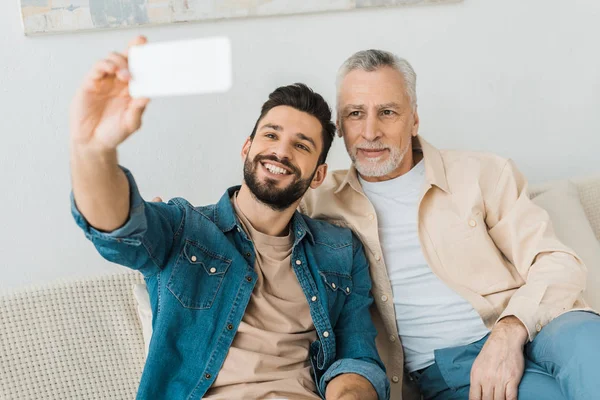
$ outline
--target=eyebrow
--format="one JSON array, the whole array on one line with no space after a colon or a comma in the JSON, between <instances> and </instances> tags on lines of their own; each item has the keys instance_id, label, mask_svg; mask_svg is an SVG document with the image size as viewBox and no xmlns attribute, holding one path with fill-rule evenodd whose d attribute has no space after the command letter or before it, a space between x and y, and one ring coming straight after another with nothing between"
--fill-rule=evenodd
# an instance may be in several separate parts
<instances>
[{"instance_id":1,"label":"eyebrow","mask_svg":"<svg viewBox=\"0 0 600 400\"><path fill-rule=\"evenodd\" d=\"M302 133L297 133L296 136L302 140L309 142L316 151L317 147L315 141L311 138L307 136Z\"/></svg>"},{"instance_id":2,"label":"eyebrow","mask_svg":"<svg viewBox=\"0 0 600 400\"><path fill-rule=\"evenodd\" d=\"M377 106L379 110L380 109L384 109L388 108L399 109L401 105L395 102L388 102L390 103L385 103Z\"/></svg>"},{"instance_id":3,"label":"eyebrow","mask_svg":"<svg viewBox=\"0 0 600 400\"><path fill-rule=\"evenodd\" d=\"M261 130L266 129L271 129L279 132L283 130L283 127L279 125L267 123L260 128Z\"/></svg>"},{"instance_id":4,"label":"eyebrow","mask_svg":"<svg viewBox=\"0 0 600 400\"><path fill-rule=\"evenodd\" d=\"M306 141L310 143L316 151L317 147L315 141L311 138L300 132L295 135L301 140ZM259 128L262 130L265 129L271 129L276 131L279 132L283 131L283 127L279 125L268 123Z\"/></svg>"},{"instance_id":5,"label":"eyebrow","mask_svg":"<svg viewBox=\"0 0 600 400\"><path fill-rule=\"evenodd\" d=\"M364 105L351 104L347 104L343 109L343 111L356 110L364 110Z\"/></svg>"},{"instance_id":6,"label":"eyebrow","mask_svg":"<svg viewBox=\"0 0 600 400\"><path fill-rule=\"evenodd\" d=\"M395 102L388 102L390 103L386 103L378 105L377 104L377 109L380 109L379 110L388 108L399 109L401 108L400 104ZM354 104L348 104L350 105L346 105L343 109L344 112L347 112L351 110L364 110L365 106L364 105Z\"/></svg>"}]
</instances>

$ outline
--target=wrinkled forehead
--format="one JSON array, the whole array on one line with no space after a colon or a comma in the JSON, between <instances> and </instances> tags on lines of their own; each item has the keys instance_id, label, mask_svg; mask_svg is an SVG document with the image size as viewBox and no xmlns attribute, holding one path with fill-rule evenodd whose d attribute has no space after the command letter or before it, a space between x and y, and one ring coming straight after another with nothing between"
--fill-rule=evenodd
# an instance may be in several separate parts
<instances>
[{"instance_id":1,"label":"wrinkled forehead","mask_svg":"<svg viewBox=\"0 0 600 400\"><path fill-rule=\"evenodd\" d=\"M372 107L388 103L406 104L410 103L405 84L404 78L400 72L388 67L384 67L374 71L354 70L341 79L337 101L337 106L338 112L349 104Z\"/></svg>"}]
</instances>

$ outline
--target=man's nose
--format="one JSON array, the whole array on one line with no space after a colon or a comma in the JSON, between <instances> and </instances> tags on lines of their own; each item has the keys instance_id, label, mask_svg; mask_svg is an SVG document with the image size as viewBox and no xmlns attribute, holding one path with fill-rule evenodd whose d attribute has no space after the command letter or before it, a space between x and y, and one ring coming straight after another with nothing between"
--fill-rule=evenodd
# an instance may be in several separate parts
<instances>
[{"instance_id":1,"label":"man's nose","mask_svg":"<svg viewBox=\"0 0 600 400\"><path fill-rule=\"evenodd\" d=\"M280 140L273 146L271 150L271 154L275 155L278 159L282 160L285 159L290 160L293 156L293 144L288 141L284 140Z\"/></svg>"},{"instance_id":2,"label":"man's nose","mask_svg":"<svg viewBox=\"0 0 600 400\"><path fill-rule=\"evenodd\" d=\"M374 141L380 137L381 133L379 127L379 121L376 115L371 114L366 117L364 128L362 135L366 140L370 141Z\"/></svg>"}]
</instances>

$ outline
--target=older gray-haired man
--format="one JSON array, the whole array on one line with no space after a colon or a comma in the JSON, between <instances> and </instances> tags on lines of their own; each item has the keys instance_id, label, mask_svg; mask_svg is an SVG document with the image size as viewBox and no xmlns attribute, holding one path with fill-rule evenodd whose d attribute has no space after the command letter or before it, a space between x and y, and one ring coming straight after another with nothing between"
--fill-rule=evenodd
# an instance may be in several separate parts
<instances>
[{"instance_id":1,"label":"older gray-haired man","mask_svg":"<svg viewBox=\"0 0 600 400\"><path fill-rule=\"evenodd\" d=\"M374 315L379 328L379 348L393 385L392 398L400 400L405 371L409 381L418 384L425 399L517 399L594 399L600 392L600 381L596 372L600 355L600 318L587 307L581 296L585 287L586 269L579 257L555 238L547 213L528 200L526 180L511 161L494 155L473 152L437 150L418 135L419 117L417 110L416 74L408 62L388 52L369 50L356 53L343 64L338 75L337 124L353 163L349 170L333 172L319 189L309 191L300 207L306 214L352 228L367 248L377 309Z\"/></svg>"}]
</instances>

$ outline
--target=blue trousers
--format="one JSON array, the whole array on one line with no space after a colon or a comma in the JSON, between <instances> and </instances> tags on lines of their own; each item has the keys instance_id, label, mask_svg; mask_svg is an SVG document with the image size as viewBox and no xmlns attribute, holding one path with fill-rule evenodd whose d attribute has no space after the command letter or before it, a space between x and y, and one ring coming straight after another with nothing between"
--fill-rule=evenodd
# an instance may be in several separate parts
<instances>
[{"instance_id":1,"label":"blue trousers","mask_svg":"<svg viewBox=\"0 0 600 400\"><path fill-rule=\"evenodd\" d=\"M562 315L552 321L538 334L534 340L525 346L525 371L519 387L518 400L600 400L600 316L589 312L573 311ZM435 363L421 371L409 374L417 383L425 400L468 399L470 384L470 374L472 365L489 336L469 345L435 351Z\"/></svg>"}]
</instances>

